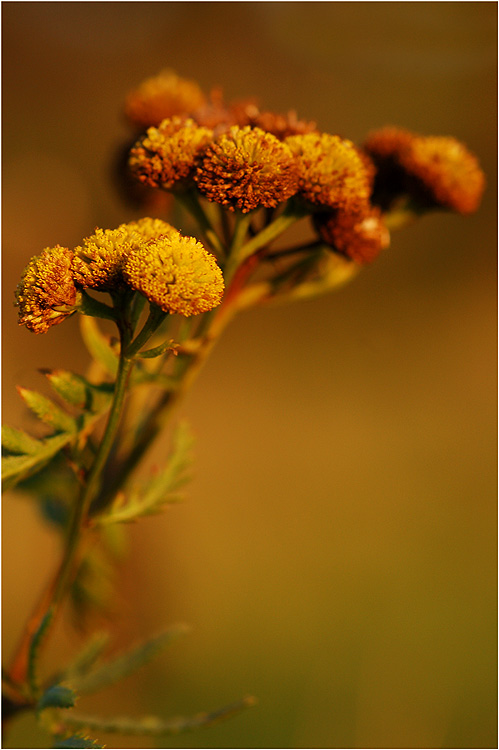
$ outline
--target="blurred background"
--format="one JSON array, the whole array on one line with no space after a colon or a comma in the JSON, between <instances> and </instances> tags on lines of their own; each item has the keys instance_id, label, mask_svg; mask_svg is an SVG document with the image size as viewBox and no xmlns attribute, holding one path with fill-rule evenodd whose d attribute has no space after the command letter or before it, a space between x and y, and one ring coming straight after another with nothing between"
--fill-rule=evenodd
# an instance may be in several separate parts
<instances>
[{"instance_id":1,"label":"blurred background","mask_svg":"<svg viewBox=\"0 0 499 750\"><path fill-rule=\"evenodd\" d=\"M30 256L56 244L74 247L97 226L112 228L141 215L124 204L111 180L110 165L130 132L122 115L126 92L167 66L206 89L220 84L229 99L256 95L265 109L290 110L360 144L369 130L391 123L426 134L454 135L478 153L489 185L479 213L467 218L438 213L393 236L391 248L347 287L323 299L244 313L231 325L181 409L196 435L195 477L184 503L130 528L128 550L119 573L114 636L119 647L180 620L193 629L154 665L82 708L108 714L189 714L226 704L248 693L259 697L258 706L223 725L160 743L161 747L216 748L496 748L496 161L496 4L468 2L396 3L232 2L3 3L3 421L19 426L28 424L14 385L45 389L39 367L67 367L83 373L88 363L74 318L38 337L18 327L12 293ZM3 658L11 655L23 623L59 557L57 541L27 498L10 494L3 505ZM61 663L82 643L67 622L51 647L52 658ZM10 747L39 747L31 725L23 720L6 740ZM111 747L154 747L154 740L101 737ZM150 459L160 461L168 445L161 444Z\"/></svg>"}]
</instances>

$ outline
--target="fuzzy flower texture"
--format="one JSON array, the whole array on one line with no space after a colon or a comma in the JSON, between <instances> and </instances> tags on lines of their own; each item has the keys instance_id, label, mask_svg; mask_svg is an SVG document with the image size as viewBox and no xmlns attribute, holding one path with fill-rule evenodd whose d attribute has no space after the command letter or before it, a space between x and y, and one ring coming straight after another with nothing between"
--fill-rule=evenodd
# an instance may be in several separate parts
<instances>
[{"instance_id":1,"label":"fuzzy flower texture","mask_svg":"<svg viewBox=\"0 0 499 750\"><path fill-rule=\"evenodd\" d=\"M124 224L113 230L96 229L94 234L84 239L82 245L72 250L58 246L44 249L41 255L32 258L25 270L16 292L16 303L19 309L19 323L35 333L45 333L51 327L78 310L78 303L84 288L113 294L128 290L140 292L151 303L167 313L176 313L187 316L203 313L217 306L222 299L224 288L223 275L213 256L194 238L184 236L170 225L159 219L144 218L138 221Z\"/></svg>"},{"instance_id":2,"label":"fuzzy flower texture","mask_svg":"<svg viewBox=\"0 0 499 750\"><path fill-rule=\"evenodd\" d=\"M309 213L314 231L332 250L359 264L371 262L388 243L389 237L385 222L386 214L402 205L409 205L416 215L430 209L441 209L466 214L477 210L484 188L484 175L475 156L460 142L450 137L423 136L400 128L390 127L371 133L360 148L341 135L319 132L315 123L299 120L294 110L284 115L261 110L254 100L225 103L219 89L205 97L198 85L167 70L145 82L128 96L126 114L133 128L145 130L131 149L129 163L131 174L147 188L160 188L175 194L194 190L202 197L234 213L250 213L259 208L274 209L290 200Z\"/></svg>"},{"instance_id":3,"label":"fuzzy flower texture","mask_svg":"<svg viewBox=\"0 0 499 750\"><path fill-rule=\"evenodd\" d=\"M387 127L369 134L362 147L338 134L320 132L314 122L300 120L294 111L283 114L261 110L254 99L226 103L219 88L206 97L196 82L183 79L169 69L143 83L127 97L125 113L135 135L128 162L129 173L145 191L162 190L196 205L202 215L204 204L209 216L217 216L226 235L234 216L248 215L250 237L287 211L287 215L308 216L315 238L310 247L324 246L348 262L360 265L372 262L390 242L388 226L397 226L396 216L414 217L435 208L467 215L478 208L485 185L485 177L475 156L456 138L420 135L397 127ZM111 230L98 229L73 250L56 246L29 261L16 292L20 323L36 333L44 332L77 310L85 289L118 294L127 288L135 290L164 311L189 316L207 311L220 303L224 288L223 273L212 254L193 237L185 237L162 220L146 218ZM232 246L228 240L222 253L217 245L211 248L223 265ZM261 209L260 218L253 224L253 215ZM265 246L258 256L265 258Z\"/></svg>"}]
</instances>

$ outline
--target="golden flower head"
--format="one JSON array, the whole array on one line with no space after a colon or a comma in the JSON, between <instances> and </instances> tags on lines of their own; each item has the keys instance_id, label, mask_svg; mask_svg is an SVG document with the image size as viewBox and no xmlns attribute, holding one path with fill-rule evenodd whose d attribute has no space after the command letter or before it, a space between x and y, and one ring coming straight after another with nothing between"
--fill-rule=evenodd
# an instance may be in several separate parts
<instances>
[{"instance_id":1,"label":"golden flower head","mask_svg":"<svg viewBox=\"0 0 499 750\"><path fill-rule=\"evenodd\" d=\"M125 106L125 113L130 122L140 129L144 129L151 126L157 126L165 119L177 115L188 114L201 107L205 104L205 97L197 83L193 81L181 78L171 70L165 69L156 76L146 79L139 87L128 95Z\"/></svg>"},{"instance_id":2,"label":"golden flower head","mask_svg":"<svg viewBox=\"0 0 499 750\"><path fill-rule=\"evenodd\" d=\"M187 181L193 174L197 155L211 141L213 134L211 129L198 125L191 119L183 120L177 116L163 121L158 127L149 128L145 136L140 139L131 150L130 154L129 165L132 172L138 180L152 187L161 187L165 189L171 189L179 183Z\"/></svg>"},{"instance_id":3,"label":"golden flower head","mask_svg":"<svg viewBox=\"0 0 499 750\"><path fill-rule=\"evenodd\" d=\"M349 210L367 200L370 194L369 175L361 157L353 143L336 135L309 133L308 134L291 136L285 140L295 156L299 167L299 190L303 198L310 203L336 209Z\"/></svg>"},{"instance_id":4,"label":"golden flower head","mask_svg":"<svg viewBox=\"0 0 499 750\"><path fill-rule=\"evenodd\" d=\"M274 136L258 128L233 126L207 147L203 153L196 171L195 180L200 191L207 199L228 207L232 211L238 210L246 213L261 206L273 208L296 193L298 185L297 168L291 150Z\"/></svg>"},{"instance_id":5,"label":"golden flower head","mask_svg":"<svg viewBox=\"0 0 499 750\"><path fill-rule=\"evenodd\" d=\"M485 186L485 177L476 157L460 142L452 137L416 137L401 153L399 157L402 166L412 178L416 180L432 205L453 210L462 214L472 213L478 208Z\"/></svg>"},{"instance_id":6,"label":"golden flower head","mask_svg":"<svg viewBox=\"0 0 499 750\"><path fill-rule=\"evenodd\" d=\"M19 323L35 333L45 333L50 327L59 323L75 311L75 303L77 291L73 279L72 270L73 252L67 248L58 246L44 249L40 255L32 258L25 269L15 293L16 303L19 308Z\"/></svg>"},{"instance_id":7,"label":"golden flower head","mask_svg":"<svg viewBox=\"0 0 499 750\"><path fill-rule=\"evenodd\" d=\"M360 264L364 264L372 262L382 250L388 247L390 240L390 235L382 219L379 209L368 206L353 212L346 212L341 210L327 214L318 214L314 216L314 223L323 240L341 254Z\"/></svg>"},{"instance_id":8,"label":"golden flower head","mask_svg":"<svg viewBox=\"0 0 499 750\"><path fill-rule=\"evenodd\" d=\"M153 238L166 235L176 231L172 226L159 219L144 218L138 221L120 225L117 229L111 230L96 229L94 234L84 239L83 245L75 248L73 264L74 279L80 286L93 288L98 290L107 291L124 287L126 283L123 277L123 267L126 258L133 248Z\"/></svg>"},{"instance_id":9,"label":"golden flower head","mask_svg":"<svg viewBox=\"0 0 499 750\"><path fill-rule=\"evenodd\" d=\"M124 274L130 286L140 292L152 303L161 308L164 312L177 313L188 316L205 312L218 305L221 301L224 289L223 275L213 256L194 237L185 237L176 232L158 239L153 239L135 247L126 259Z\"/></svg>"}]
</instances>

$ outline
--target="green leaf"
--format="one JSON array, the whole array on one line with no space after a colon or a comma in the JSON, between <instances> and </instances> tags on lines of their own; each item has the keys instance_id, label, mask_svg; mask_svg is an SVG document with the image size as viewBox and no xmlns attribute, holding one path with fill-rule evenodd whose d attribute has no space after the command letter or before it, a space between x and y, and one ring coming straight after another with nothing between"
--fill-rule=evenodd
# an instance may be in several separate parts
<instances>
[{"instance_id":1,"label":"green leaf","mask_svg":"<svg viewBox=\"0 0 499 750\"><path fill-rule=\"evenodd\" d=\"M141 358L155 358L169 351L174 354L177 352L179 345L174 343L173 338L156 347L145 351L139 352L138 356Z\"/></svg>"},{"instance_id":2,"label":"green leaf","mask_svg":"<svg viewBox=\"0 0 499 750\"><path fill-rule=\"evenodd\" d=\"M85 736L78 734L76 734L66 738L58 740L53 746L55 749L72 748L76 749L81 748L104 748L105 746L97 743L97 741Z\"/></svg>"},{"instance_id":3,"label":"green leaf","mask_svg":"<svg viewBox=\"0 0 499 750\"><path fill-rule=\"evenodd\" d=\"M39 711L49 708L71 708L75 705L77 694L70 688L58 684L50 687L45 691L38 702L37 707Z\"/></svg>"},{"instance_id":4,"label":"green leaf","mask_svg":"<svg viewBox=\"0 0 499 750\"><path fill-rule=\"evenodd\" d=\"M23 431L4 425L2 428L2 447L4 451L11 454L20 455L25 454L30 455L34 455L41 450L42 446L39 440L32 437Z\"/></svg>"},{"instance_id":5,"label":"green leaf","mask_svg":"<svg viewBox=\"0 0 499 750\"><path fill-rule=\"evenodd\" d=\"M39 441L41 446L39 451L35 454L13 455L2 456L2 482L3 490L9 489L20 481L41 468L63 447L74 438L74 434L63 433Z\"/></svg>"},{"instance_id":6,"label":"green leaf","mask_svg":"<svg viewBox=\"0 0 499 750\"><path fill-rule=\"evenodd\" d=\"M80 694L94 693L126 677L158 655L173 641L189 629L184 625L176 625L159 635L106 662L86 674L73 676L71 683L75 690Z\"/></svg>"},{"instance_id":7,"label":"green leaf","mask_svg":"<svg viewBox=\"0 0 499 750\"><path fill-rule=\"evenodd\" d=\"M113 389L111 384L104 384L95 386L88 384L91 393L92 411L86 411L76 419L68 415L52 402L39 394L21 389L24 400L30 401L28 405L47 423L50 419L54 428L58 423L57 433L36 441L15 428L5 427L1 438L5 440L4 449L7 454L2 457L2 474L3 490L9 489L41 469L62 449L71 443L79 441L89 432L97 420L106 413L110 406ZM20 452L23 447L26 451Z\"/></svg>"},{"instance_id":8,"label":"green leaf","mask_svg":"<svg viewBox=\"0 0 499 750\"><path fill-rule=\"evenodd\" d=\"M97 633L93 635L74 660L64 671L60 677L60 681L72 683L84 676L91 670L102 655L109 643L110 639L109 633Z\"/></svg>"},{"instance_id":9,"label":"green leaf","mask_svg":"<svg viewBox=\"0 0 499 750\"><path fill-rule=\"evenodd\" d=\"M180 423L173 436L172 450L165 468L155 476L151 477L138 489L133 489L127 499L122 493L118 495L116 500L109 510L94 519L96 525L104 525L112 523L127 523L132 522L143 516L159 513L165 504L176 502L180 499L179 489L187 482L189 477L187 470L192 462L192 453L193 437L186 423Z\"/></svg>"},{"instance_id":10,"label":"green leaf","mask_svg":"<svg viewBox=\"0 0 499 750\"><path fill-rule=\"evenodd\" d=\"M78 428L78 424L76 420L64 411L52 401L44 396L34 391L18 386L17 389L21 397L32 412L43 422L51 427L58 432L75 433Z\"/></svg>"},{"instance_id":11,"label":"green leaf","mask_svg":"<svg viewBox=\"0 0 499 750\"><path fill-rule=\"evenodd\" d=\"M81 330L83 339L86 346L92 357L115 379L118 370L119 358L110 343L109 338L102 333L95 319L87 316L81 316Z\"/></svg>"},{"instance_id":12,"label":"green leaf","mask_svg":"<svg viewBox=\"0 0 499 750\"><path fill-rule=\"evenodd\" d=\"M65 401L69 404L76 407L90 409L92 401L92 387L84 378L69 371L59 370L45 370L43 371L56 393Z\"/></svg>"},{"instance_id":13,"label":"green leaf","mask_svg":"<svg viewBox=\"0 0 499 750\"><path fill-rule=\"evenodd\" d=\"M185 732L208 727L219 721L230 718L246 708L255 705L256 701L252 696L247 696L239 701L211 712L203 712L191 717L180 717L168 720L163 720L154 716L149 716L133 719L126 717L104 718L89 716L79 716L71 713L64 722L74 727L82 727L108 733L117 733L127 735L143 735L150 736L175 735Z\"/></svg>"}]
</instances>

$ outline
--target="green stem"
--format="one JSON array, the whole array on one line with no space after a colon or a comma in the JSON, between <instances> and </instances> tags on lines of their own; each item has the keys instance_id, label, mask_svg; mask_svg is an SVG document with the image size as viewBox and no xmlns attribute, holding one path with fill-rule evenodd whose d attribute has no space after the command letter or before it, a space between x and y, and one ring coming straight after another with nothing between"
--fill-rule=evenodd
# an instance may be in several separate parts
<instances>
[{"instance_id":1,"label":"green stem","mask_svg":"<svg viewBox=\"0 0 499 750\"><path fill-rule=\"evenodd\" d=\"M201 231L207 239L215 253L220 258L225 257L225 249L223 244L212 225L199 200L197 193L192 190L175 193L175 197L188 212L192 215L199 225Z\"/></svg>"},{"instance_id":2,"label":"green stem","mask_svg":"<svg viewBox=\"0 0 499 750\"><path fill-rule=\"evenodd\" d=\"M260 232L239 248L230 257L226 266L224 275L226 287L232 279L238 267L249 257L257 251L270 243L298 220L305 216L307 212L297 206L288 204L284 212Z\"/></svg>"},{"instance_id":3,"label":"green stem","mask_svg":"<svg viewBox=\"0 0 499 750\"><path fill-rule=\"evenodd\" d=\"M143 327L137 336L129 345L126 349L126 357L130 358L134 357L141 348L149 339L166 317L167 313L165 312L155 305L151 304L149 315Z\"/></svg>"},{"instance_id":4,"label":"green stem","mask_svg":"<svg viewBox=\"0 0 499 750\"><path fill-rule=\"evenodd\" d=\"M237 254L247 235L249 226L251 220L252 214L248 213L244 214L240 212L236 213L235 224L230 247L230 256L237 255ZM229 262L230 264L230 257Z\"/></svg>"},{"instance_id":5,"label":"green stem","mask_svg":"<svg viewBox=\"0 0 499 750\"><path fill-rule=\"evenodd\" d=\"M68 532L64 557L60 567L53 597L53 605L57 605L65 595L79 544L79 538L87 516L90 505L97 491L101 472L111 450L119 423L129 377L133 364L133 359L125 356L124 349L124 336L122 335L120 358L113 399L104 434L96 455L86 484L74 509Z\"/></svg>"}]
</instances>

